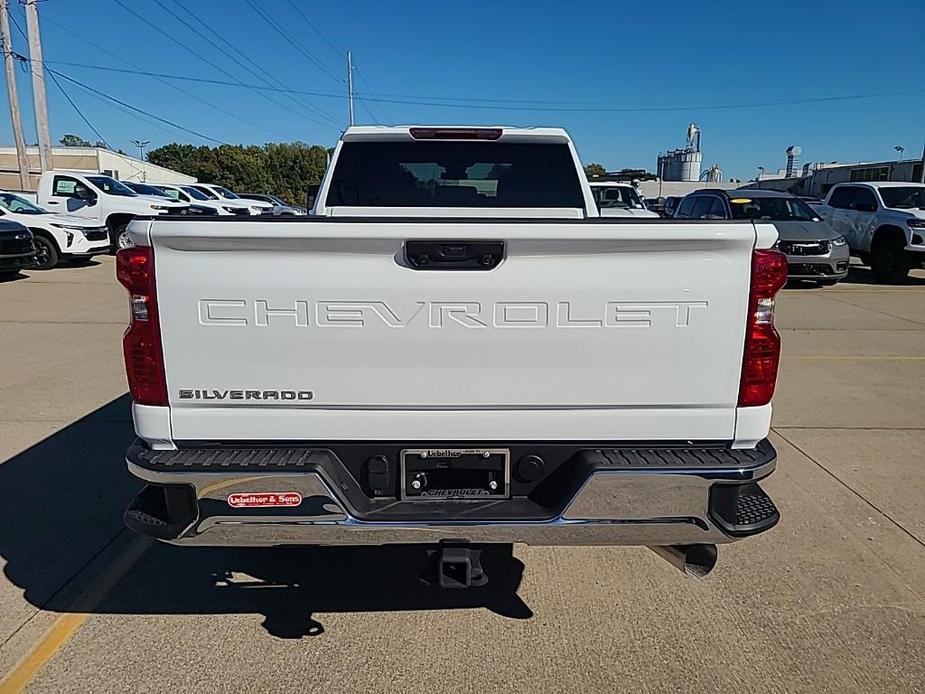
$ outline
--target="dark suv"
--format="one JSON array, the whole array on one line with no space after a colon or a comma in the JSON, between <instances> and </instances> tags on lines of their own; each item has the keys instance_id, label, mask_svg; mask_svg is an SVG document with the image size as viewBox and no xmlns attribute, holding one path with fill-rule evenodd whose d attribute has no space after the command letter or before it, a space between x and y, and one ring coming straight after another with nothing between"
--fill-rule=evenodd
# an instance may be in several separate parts
<instances>
[{"instance_id":1,"label":"dark suv","mask_svg":"<svg viewBox=\"0 0 925 694\"><path fill-rule=\"evenodd\" d=\"M17 222L7 221L0 221L0 278L16 274L21 270L35 265L36 259L36 251L33 241L32 233L25 227Z\"/></svg>"},{"instance_id":2,"label":"dark suv","mask_svg":"<svg viewBox=\"0 0 925 694\"><path fill-rule=\"evenodd\" d=\"M845 277L848 271L849 251L844 236L838 233L815 211L797 197L789 193L770 190L746 189L731 190L705 189L686 195L675 210L674 218L752 220L757 222L766 221L774 225L780 236L775 247L787 256L789 278L795 280L810 280L822 285L832 285Z\"/></svg>"}]
</instances>

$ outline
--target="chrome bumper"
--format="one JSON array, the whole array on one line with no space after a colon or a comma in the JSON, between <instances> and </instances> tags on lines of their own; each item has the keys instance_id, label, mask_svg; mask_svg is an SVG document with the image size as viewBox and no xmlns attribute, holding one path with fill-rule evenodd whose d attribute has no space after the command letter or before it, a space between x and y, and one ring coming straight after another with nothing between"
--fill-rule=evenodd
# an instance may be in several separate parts
<instances>
[{"instance_id":1,"label":"chrome bumper","mask_svg":"<svg viewBox=\"0 0 925 694\"><path fill-rule=\"evenodd\" d=\"M412 520L361 519L337 484L324 470L293 472L228 471L168 470L153 470L126 459L130 473L150 484L138 499L148 492L156 493L166 487L185 485L193 490L195 509L190 515L194 520L153 536L173 544L216 546L335 545L378 545L396 543L434 543L444 540L461 540L477 543L522 543L536 545L673 545L729 543L742 536L764 531L776 523L776 508L759 489L775 515L773 521L753 532L735 533L718 520L710 495L716 489L749 486L773 472L776 462L773 447L762 441L771 454L741 467L701 465L687 468L629 467L596 471L590 474L560 511L538 520L501 520L467 519L464 512L446 520L445 502L423 501L414 502L421 513ZM232 509L227 501L232 494L274 493L296 493L302 497L297 509ZM126 523L140 532L149 532L129 517L132 507L126 513ZM158 515L141 510L141 516Z\"/></svg>"}]
</instances>

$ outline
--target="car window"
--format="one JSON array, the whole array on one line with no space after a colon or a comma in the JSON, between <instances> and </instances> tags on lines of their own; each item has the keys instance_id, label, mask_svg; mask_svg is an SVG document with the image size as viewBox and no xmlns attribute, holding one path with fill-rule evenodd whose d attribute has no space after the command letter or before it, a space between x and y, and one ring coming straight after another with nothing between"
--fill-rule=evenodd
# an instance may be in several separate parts
<instances>
[{"instance_id":1,"label":"car window","mask_svg":"<svg viewBox=\"0 0 925 694\"><path fill-rule=\"evenodd\" d=\"M696 196L690 196L683 198L677 211L675 216L679 218L689 218L696 198Z\"/></svg>"},{"instance_id":2,"label":"car window","mask_svg":"<svg viewBox=\"0 0 925 694\"><path fill-rule=\"evenodd\" d=\"M5 192L0 192L0 208L13 213L22 214L35 215L48 214L48 211L35 205L21 197L11 193Z\"/></svg>"},{"instance_id":3,"label":"car window","mask_svg":"<svg viewBox=\"0 0 925 694\"><path fill-rule=\"evenodd\" d=\"M183 186L183 189L189 193L194 198L202 200L219 200L219 196L210 190L209 189L197 186Z\"/></svg>"},{"instance_id":4,"label":"car window","mask_svg":"<svg viewBox=\"0 0 925 694\"><path fill-rule=\"evenodd\" d=\"M108 176L87 176L87 180L104 192L108 194L126 197L135 197L138 195L135 192L120 182Z\"/></svg>"},{"instance_id":5,"label":"car window","mask_svg":"<svg viewBox=\"0 0 925 694\"><path fill-rule=\"evenodd\" d=\"M600 208L642 208L642 202L637 193L631 186L593 186L592 191L597 202Z\"/></svg>"},{"instance_id":6,"label":"car window","mask_svg":"<svg viewBox=\"0 0 925 694\"><path fill-rule=\"evenodd\" d=\"M726 219L727 217L724 205L722 199L718 197L714 197L710 208L708 214L711 218L720 219Z\"/></svg>"},{"instance_id":7,"label":"car window","mask_svg":"<svg viewBox=\"0 0 925 694\"><path fill-rule=\"evenodd\" d=\"M567 145L512 142L469 142L435 140L408 142L344 142L334 169L326 202L331 206L398 207L548 208L584 208L584 199L581 185L571 152Z\"/></svg>"},{"instance_id":8,"label":"car window","mask_svg":"<svg viewBox=\"0 0 925 694\"><path fill-rule=\"evenodd\" d=\"M877 209L877 202L872 190L868 188L860 186L856 186L855 193L851 205L853 209L869 210L870 208Z\"/></svg>"},{"instance_id":9,"label":"car window","mask_svg":"<svg viewBox=\"0 0 925 694\"><path fill-rule=\"evenodd\" d=\"M228 189L214 184L213 189L217 192L223 197L227 199L240 199L238 195Z\"/></svg>"},{"instance_id":10,"label":"car window","mask_svg":"<svg viewBox=\"0 0 925 694\"><path fill-rule=\"evenodd\" d=\"M180 193L176 189L168 188L158 188L162 193L174 200L178 200L180 197Z\"/></svg>"},{"instance_id":11,"label":"car window","mask_svg":"<svg viewBox=\"0 0 925 694\"><path fill-rule=\"evenodd\" d=\"M879 192L885 206L898 209L910 209L914 208L925 209L925 186L900 186L898 187L880 187Z\"/></svg>"},{"instance_id":12,"label":"car window","mask_svg":"<svg viewBox=\"0 0 925 694\"><path fill-rule=\"evenodd\" d=\"M55 195L69 197L77 197L77 193L76 193L79 182L73 178L65 176L55 176L53 180L53 194Z\"/></svg>"},{"instance_id":13,"label":"car window","mask_svg":"<svg viewBox=\"0 0 925 694\"><path fill-rule=\"evenodd\" d=\"M730 198L730 206L733 219L767 220L774 221L818 221L818 215L814 212L802 201L795 197L769 197L750 195L744 191L736 197Z\"/></svg>"},{"instance_id":14,"label":"car window","mask_svg":"<svg viewBox=\"0 0 925 694\"><path fill-rule=\"evenodd\" d=\"M695 203L691 212L691 217L695 219L705 219L713 201L713 197L704 195L705 196L697 196Z\"/></svg>"},{"instance_id":15,"label":"car window","mask_svg":"<svg viewBox=\"0 0 925 694\"><path fill-rule=\"evenodd\" d=\"M836 188L832 193L828 203L830 207L842 209L849 209L854 196L854 191L857 186L841 186Z\"/></svg>"},{"instance_id":16,"label":"car window","mask_svg":"<svg viewBox=\"0 0 925 694\"><path fill-rule=\"evenodd\" d=\"M146 184L132 183L126 183L125 185L135 192L140 194L158 197L169 197L166 192L155 186Z\"/></svg>"}]
</instances>

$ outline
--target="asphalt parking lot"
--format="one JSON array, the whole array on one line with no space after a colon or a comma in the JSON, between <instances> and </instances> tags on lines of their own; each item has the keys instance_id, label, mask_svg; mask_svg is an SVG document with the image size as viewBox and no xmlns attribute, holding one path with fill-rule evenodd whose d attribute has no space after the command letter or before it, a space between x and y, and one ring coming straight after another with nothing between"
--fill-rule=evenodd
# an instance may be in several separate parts
<instances>
[{"instance_id":1,"label":"asphalt parking lot","mask_svg":"<svg viewBox=\"0 0 925 694\"><path fill-rule=\"evenodd\" d=\"M720 550L719 567L703 582L685 578L644 548L515 548L513 561L501 549L490 560L497 570L485 589L436 592L418 584L417 550L268 550L182 549L144 542L122 528L121 513L137 486L124 469L122 454L133 433L119 350L126 312L123 291L114 279L112 258L106 257L90 268L65 268L0 283L0 389L0 675L10 676L0 690L69 691L508 691L512 692L717 691L924 691L925 679L925 271L916 271L907 286L874 286L866 269L853 268L848 281L830 289L786 289L779 300L778 324L785 344L772 438L780 453L778 470L765 485L784 516L776 530Z\"/></svg>"}]
</instances>

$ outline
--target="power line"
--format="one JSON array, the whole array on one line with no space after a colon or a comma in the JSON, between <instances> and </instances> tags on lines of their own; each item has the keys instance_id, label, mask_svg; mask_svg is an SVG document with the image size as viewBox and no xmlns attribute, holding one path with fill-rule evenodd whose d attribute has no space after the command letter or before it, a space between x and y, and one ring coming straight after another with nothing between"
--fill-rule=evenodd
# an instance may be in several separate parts
<instances>
[{"instance_id":1,"label":"power line","mask_svg":"<svg viewBox=\"0 0 925 694\"><path fill-rule=\"evenodd\" d=\"M287 0L288 4L296 13L322 40L334 53L341 60L346 60L346 55L335 46L327 37L292 0ZM354 64L353 69L360 79L370 97L375 97L365 78L360 70ZM362 100L360 104L376 125L380 121L370 108ZM385 115L385 109L379 104L377 106L381 114Z\"/></svg>"},{"instance_id":2,"label":"power line","mask_svg":"<svg viewBox=\"0 0 925 694\"><path fill-rule=\"evenodd\" d=\"M106 139L88 119L59 82L55 73L45 68L54 83L67 101L73 108L84 122L103 144L108 149L112 149Z\"/></svg>"},{"instance_id":3,"label":"power line","mask_svg":"<svg viewBox=\"0 0 925 694\"><path fill-rule=\"evenodd\" d=\"M230 144L222 140L217 139L181 125L175 122L148 112L94 88L82 82L50 68L46 67L48 72L76 85L81 88L106 100L117 104L128 109L187 133L191 134L202 139L221 144Z\"/></svg>"},{"instance_id":4,"label":"power line","mask_svg":"<svg viewBox=\"0 0 925 694\"><path fill-rule=\"evenodd\" d=\"M184 89L163 78L155 76L153 77L160 82L184 95L243 123L281 137L287 137L284 133L273 130L261 124L242 117L190 91ZM140 67L126 58L98 44L51 18L46 16L43 21L51 24L63 31L79 39L110 56L141 71ZM50 61L45 61L46 66Z\"/></svg>"},{"instance_id":5,"label":"power line","mask_svg":"<svg viewBox=\"0 0 925 694\"><path fill-rule=\"evenodd\" d=\"M125 4L122 0L111 0L115 3L154 30L199 59L219 72L235 81L241 86L247 87L253 91L254 87L241 81L234 75L215 63L209 60L169 33L156 25ZM299 113L286 105L272 98L266 94L262 94L263 97L283 108L300 117L322 126L329 127L327 124L321 123L305 114Z\"/></svg>"},{"instance_id":6,"label":"power line","mask_svg":"<svg viewBox=\"0 0 925 694\"><path fill-rule=\"evenodd\" d=\"M211 26L178 0L171 0L177 7L206 31L224 44L234 53L242 59L253 65L253 69L200 33L198 35L250 74L263 82L267 79L281 87L286 87L282 82L244 53ZM298 98L290 94L286 94L296 105L308 108L333 124L339 126L341 122L329 113L303 98ZM155 0L165 11L170 12L159 0ZM265 77L258 74L258 69Z\"/></svg>"},{"instance_id":7,"label":"power line","mask_svg":"<svg viewBox=\"0 0 925 694\"><path fill-rule=\"evenodd\" d=\"M258 6L251 0L244 0L247 4L273 28L291 45L300 53L320 70L339 83L344 81L324 65L319 59L306 49L290 35L286 32L284 28L271 17L268 12Z\"/></svg>"},{"instance_id":8,"label":"power line","mask_svg":"<svg viewBox=\"0 0 925 694\"><path fill-rule=\"evenodd\" d=\"M287 0L289 4L292 8L303 20L334 52L340 60L346 60L346 55L335 46L298 7L292 0Z\"/></svg>"},{"instance_id":9,"label":"power line","mask_svg":"<svg viewBox=\"0 0 925 694\"><path fill-rule=\"evenodd\" d=\"M617 106L577 108L566 108L550 106L522 106L520 101L491 100L489 104L438 102L437 99L450 98L415 95L381 95L374 98L355 95L358 101L431 107L460 109L579 113L664 112L702 110L732 110L753 108L847 101L900 96L925 93L925 88L920 89L838 95L826 97L802 97L752 102L658 106ZM140 75L185 81L284 93L301 94L326 98L347 99L345 94L273 87L182 75L135 70L67 61L45 61L49 63L96 70ZM482 101L482 99L460 97L458 101ZM552 101L536 103L557 103ZM385 98L392 96L405 98Z\"/></svg>"},{"instance_id":10,"label":"power line","mask_svg":"<svg viewBox=\"0 0 925 694\"><path fill-rule=\"evenodd\" d=\"M376 98L362 72L358 67L354 65L354 70L358 76L367 93L371 97L371 101ZM360 104L377 125L379 121L366 105L365 101L360 100ZM381 103L376 103L376 105L382 115L385 116L385 109Z\"/></svg>"}]
</instances>

